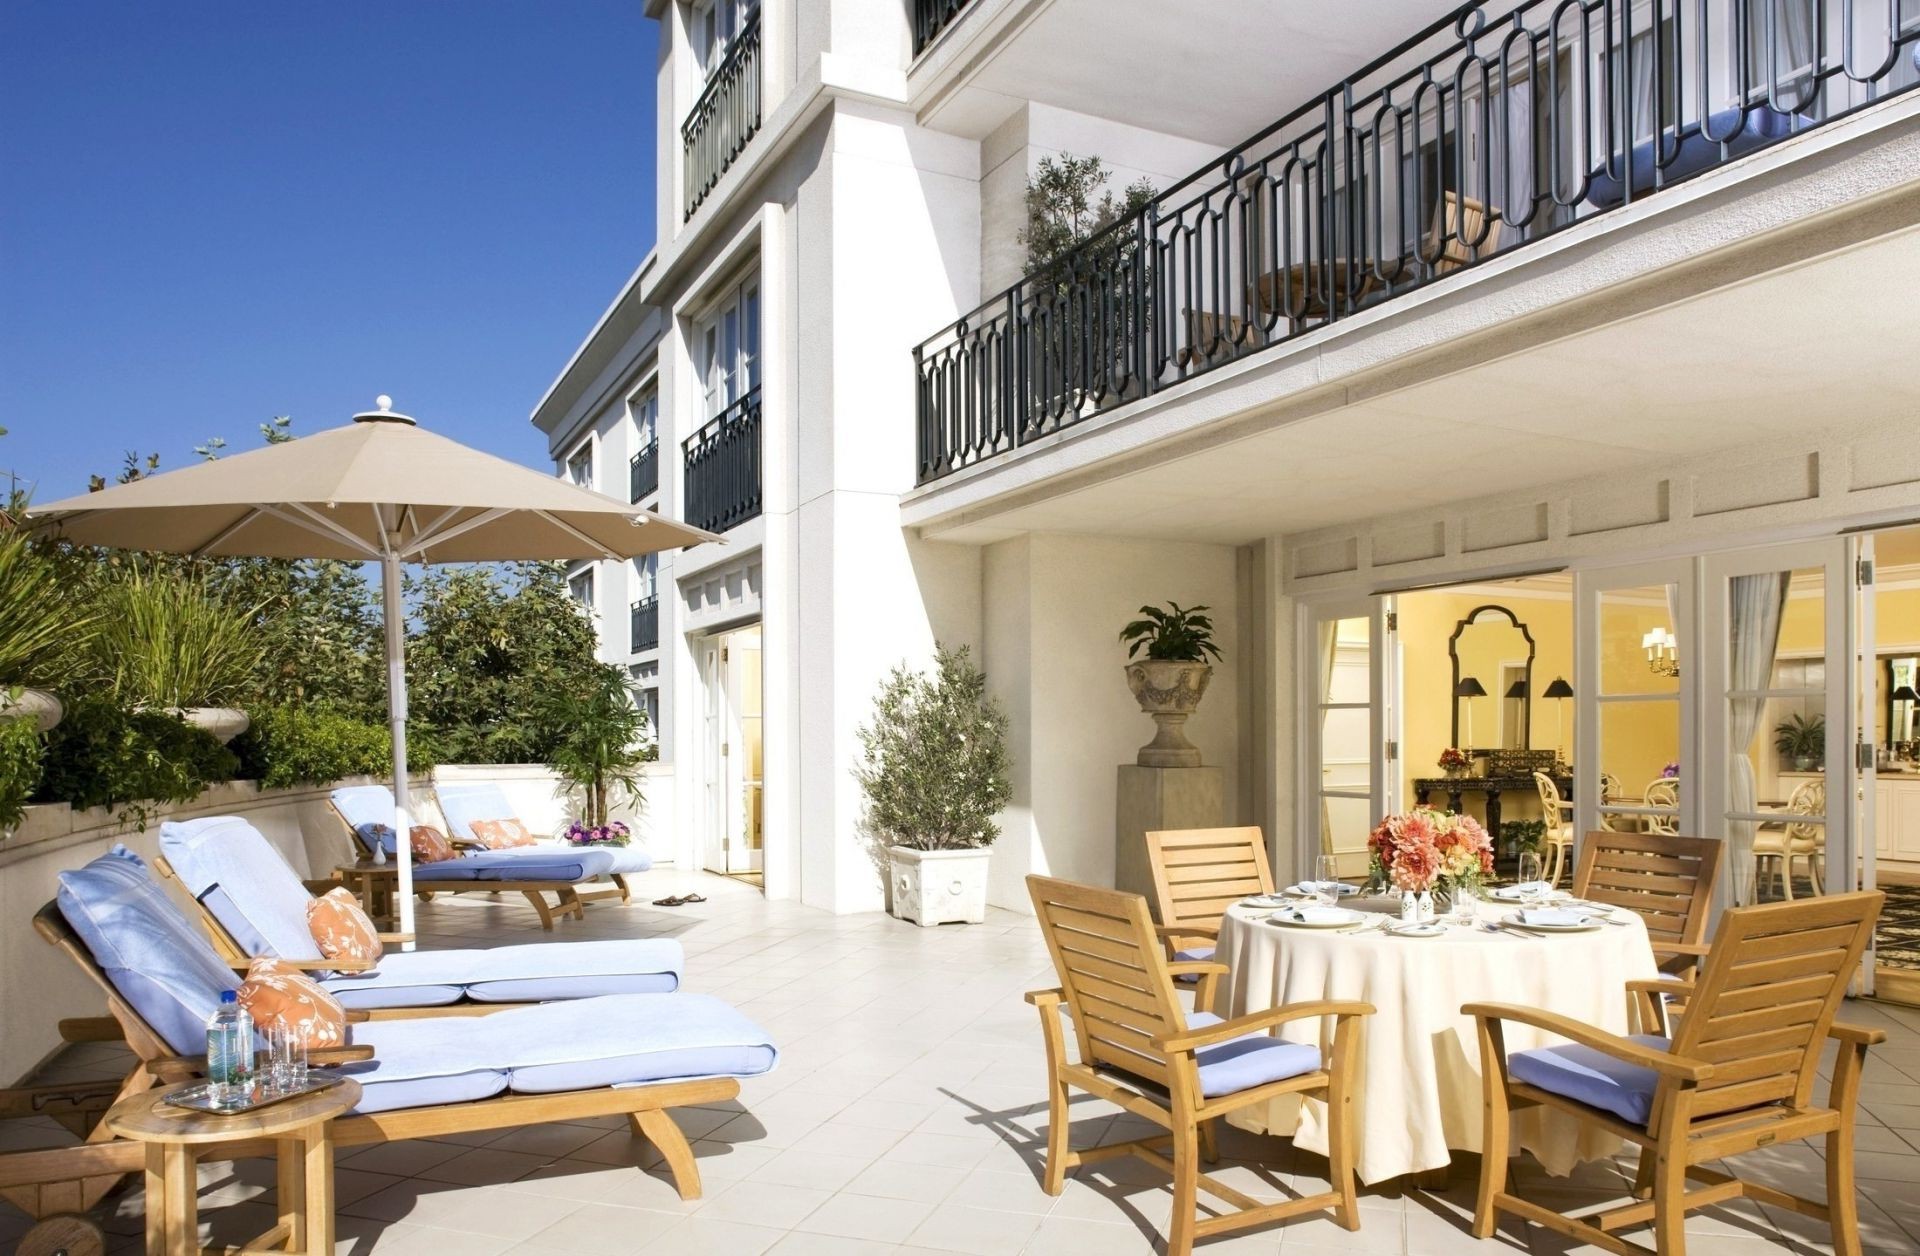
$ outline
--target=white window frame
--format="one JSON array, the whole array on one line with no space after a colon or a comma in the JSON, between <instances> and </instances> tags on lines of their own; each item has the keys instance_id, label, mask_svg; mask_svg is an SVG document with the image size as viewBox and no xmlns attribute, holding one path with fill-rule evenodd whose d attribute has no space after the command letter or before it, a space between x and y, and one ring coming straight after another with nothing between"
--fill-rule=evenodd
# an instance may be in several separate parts
<instances>
[{"instance_id":1,"label":"white window frame","mask_svg":"<svg viewBox=\"0 0 1920 1256\"><path fill-rule=\"evenodd\" d=\"M591 490L595 489L598 483L596 449L597 443L593 435L589 434L562 459L561 469L562 475L569 483ZM584 466L585 478L581 478L576 472L576 466Z\"/></svg>"},{"instance_id":2,"label":"white window frame","mask_svg":"<svg viewBox=\"0 0 1920 1256\"><path fill-rule=\"evenodd\" d=\"M598 584L595 567L590 564L568 574L567 581L569 596L589 613L597 618L598 614ZM585 596L581 596L583 588Z\"/></svg>"},{"instance_id":3,"label":"white window frame","mask_svg":"<svg viewBox=\"0 0 1920 1256\"><path fill-rule=\"evenodd\" d=\"M758 268L730 285L704 316L696 321L693 339L694 361L701 397L700 423L708 422L760 385L763 351L763 309Z\"/></svg>"}]
</instances>

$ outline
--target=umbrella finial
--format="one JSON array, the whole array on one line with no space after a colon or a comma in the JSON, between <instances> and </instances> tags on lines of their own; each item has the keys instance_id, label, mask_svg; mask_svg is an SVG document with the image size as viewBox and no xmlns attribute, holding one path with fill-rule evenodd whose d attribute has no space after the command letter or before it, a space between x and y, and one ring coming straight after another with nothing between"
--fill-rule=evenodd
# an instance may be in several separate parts
<instances>
[{"instance_id":1,"label":"umbrella finial","mask_svg":"<svg viewBox=\"0 0 1920 1256\"><path fill-rule=\"evenodd\" d=\"M390 411L392 407L392 400L389 395L383 394L376 397L376 404L379 410L384 411Z\"/></svg>"},{"instance_id":2,"label":"umbrella finial","mask_svg":"<svg viewBox=\"0 0 1920 1256\"><path fill-rule=\"evenodd\" d=\"M408 416L392 411L392 399L389 395L381 394L376 399L377 409L354 415L353 422L360 423L393 422L408 425L415 425L415 420Z\"/></svg>"}]
</instances>

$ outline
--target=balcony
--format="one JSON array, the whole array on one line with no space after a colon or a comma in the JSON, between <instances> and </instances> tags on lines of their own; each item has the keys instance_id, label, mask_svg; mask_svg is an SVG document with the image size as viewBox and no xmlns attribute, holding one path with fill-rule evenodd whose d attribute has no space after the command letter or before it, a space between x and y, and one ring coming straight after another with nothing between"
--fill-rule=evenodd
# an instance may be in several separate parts
<instances>
[{"instance_id":1,"label":"balcony","mask_svg":"<svg viewBox=\"0 0 1920 1256\"><path fill-rule=\"evenodd\" d=\"M639 653L657 648L659 643L659 609L657 596L650 595L630 604L630 653Z\"/></svg>"},{"instance_id":2,"label":"balcony","mask_svg":"<svg viewBox=\"0 0 1920 1256\"><path fill-rule=\"evenodd\" d=\"M657 439L650 439L630 460L629 469L630 503L637 504L657 491L659 482L659 449Z\"/></svg>"},{"instance_id":3,"label":"balcony","mask_svg":"<svg viewBox=\"0 0 1920 1256\"><path fill-rule=\"evenodd\" d=\"M913 53L917 58L946 27L950 25L967 5L970 0L909 0L913 35Z\"/></svg>"},{"instance_id":4,"label":"balcony","mask_svg":"<svg viewBox=\"0 0 1920 1256\"><path fill-rule=\"evenodd\" d=\"M1920 13L1812 0L1652 0L1651 6L1527 2L1463 7L1157 196L1144 210L1054 260L916 347L918 482L923 485L1402 296L1899 93L1920 82Z\"/></svg>"},{"instance_id":5,"label":"balcony","mask_svg":"<svg viewBox=\"0 0 1920 1256\"><path fill-rule=\"evenodd\" d=\"M759 515L762 507L761 457L761 391L756 386L684 442L685 486L685 520L694 526L717 533L731 529Z\"/></svg>"},{"instance_id":6,"label":"balcony","mask_svg":"<svg viewBox=\"0 0 1920 1256\"><path fill-rule=\"evenodd\" d=\"M684 219L689 219L759 129L762 116L760 54L760 16L757 6L749 15L685 121L682 130L684 161Z\"/></svg>"}]
</instances>

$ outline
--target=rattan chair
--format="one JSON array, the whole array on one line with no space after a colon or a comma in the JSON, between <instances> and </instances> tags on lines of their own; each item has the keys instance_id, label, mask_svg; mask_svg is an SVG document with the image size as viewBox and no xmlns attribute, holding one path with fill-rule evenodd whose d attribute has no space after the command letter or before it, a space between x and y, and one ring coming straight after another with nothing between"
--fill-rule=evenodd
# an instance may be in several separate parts
<instances>
[{"instance_id":1,"label":"rattan chair","mask_svg":"<svg viewBox=\"0 0 1920 1256\"><path fill-rule=\"evenodd\" d=\"M1049 1195L1059 1195L1071 1167L1135 1155L1171 1174L1174 1194L1168 1256L1189 1256L1195 1239L1327 1210L1348 1230L1359 1229L1349 1080L1359 1040L1359 1018L1375 1011L1369 1003L1328 1001L1282 1007L1223 1021L1209 1014L1184 1012L1173 982L1181 971L1201 976L1200 1005L1211 1002L1212 983L1226 968L1210 961L1168 962L1142 896L1029 875L1029 891L1061 985L1026 996L1039 1010L1048 1063L1049 1129L1042 1185ZM1287 1095L1321 1098L1329 1108L1330 1190L1280 1202L1256 1199L1199 1172L1198 1159L1213 1159L1211 1122L1232 1111ZM1168 1129L1163 1135L1074 1150L1069 1139L1069 1088L1078 1088ZM1316 1045L1259 1037L1284 1024L1315 1019L1326 1021ZM1234 1211L1203 1217L1196 1212L1201 1189L1233 1206ZM1068 1059L1061 1013L1065 1006L1077 1041L1077 1059Z\"/></svg>"},{"instance_id":2,"label":"rattan chair","mask_svg":"<svg viewBox=\"0 0 1920 1256\"><path fill-rule=\"evenodd\" d=\"M1145 834L1159 933L1174 961L1212 959L1221 921L1227 907L1248 895L1273 893L1275 886L1262 829L1256 826L1223 828L1149 831Z\"/></svg>"},{"instance_id":3,"label":"rattan chair","mask_svg":"<svg viewBox=\"0 0 1920 1256\"><path fill-rule=\"evenodd\" d=\"M1885 1031L1836 1023L1836 1015L1886 896L1870 891L1728 910L1723 917L1673 1038L1623 1038L1536 1008L1501 1004L1467 1004L1462 1011L1477 1020L1485 1086L1482 1169L1472 1233L1480 1239L1492 1236L1501 1212L1511 1213L1575 1240L1628 1256L1646 1251L1615 1232L1651 1222L1658 1256L1683 1256L1686 1211L1742 1197L1828 1221L1836 1256L1858 1256L1860 1249L1854 1177L1855 1109L1867 1047L1885 1040ZM1634 1202L1575 1219L1507 1192L1512 1111L1541 1104L1641 1146ZM1727 1157L1817 1136L1825 1139L1827 1202L1815 1202L1707 1167ZM1571 1045L1507 1054L1503 1027L1513 1021L1568 1039ZM1839 1046L1824 1104L1814 1098L1822 1051L1829 1038ZM1661 991L1668 983L1634 982L1629 986Z\"/></svg>"}]
</instances>

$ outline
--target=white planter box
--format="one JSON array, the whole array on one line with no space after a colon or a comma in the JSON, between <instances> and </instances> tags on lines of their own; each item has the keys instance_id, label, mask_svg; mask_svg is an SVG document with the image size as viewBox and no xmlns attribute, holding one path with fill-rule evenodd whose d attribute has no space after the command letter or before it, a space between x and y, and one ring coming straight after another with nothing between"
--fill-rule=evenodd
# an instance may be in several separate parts
<instances>
[{"instance_id":1,"label":"white planter box","mask_svg":"<svg viewBox=\"0 0 1920 1256\"><path fill-rule=\"evenodd\" d=\"M894 917L928 927L948 922L979 923L984 922L990 848L958 850L920 851L896 846L889 848L891 859L891 911Z\"/></svg>"}]
</instances>

